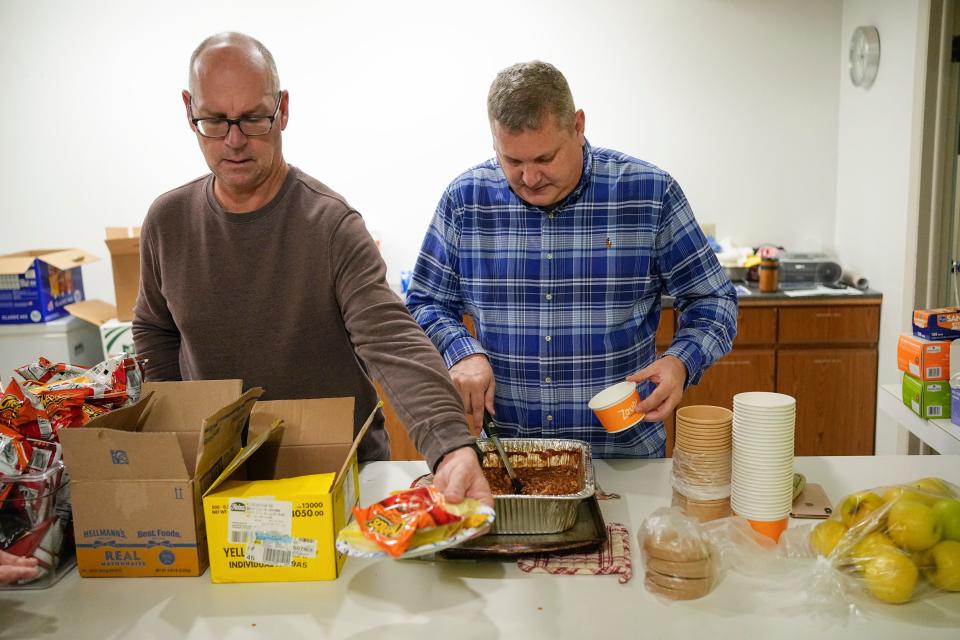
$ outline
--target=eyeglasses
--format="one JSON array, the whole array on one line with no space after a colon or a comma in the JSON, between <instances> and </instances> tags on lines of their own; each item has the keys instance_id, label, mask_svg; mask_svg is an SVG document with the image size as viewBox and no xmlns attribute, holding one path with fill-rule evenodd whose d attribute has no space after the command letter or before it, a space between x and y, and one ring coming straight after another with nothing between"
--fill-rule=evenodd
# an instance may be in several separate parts
<instances>
[{"instance_id":1,"label":"eyeglasses","mask_svg":"<svg viewBox=\"0 0 960 640\"><path fill-rule=\"evenodd\" d=\"M249 116L233 119L219 117L201 118L191 118L191 121L201 136L209 138L225 138L228 134L231 126L236 125L245 136L261 136L270 132L279 110L282 96L282 91L278 96L277 105L272 115L266 116ZM192 115L192 95L190 101L190 109Z\"/></svg>"}]
</instances>

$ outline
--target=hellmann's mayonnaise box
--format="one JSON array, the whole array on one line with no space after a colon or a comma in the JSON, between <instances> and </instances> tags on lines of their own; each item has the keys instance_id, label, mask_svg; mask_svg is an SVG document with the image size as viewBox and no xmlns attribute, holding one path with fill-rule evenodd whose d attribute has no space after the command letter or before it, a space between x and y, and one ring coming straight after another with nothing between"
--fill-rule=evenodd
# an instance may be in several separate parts
<instances>
[{"instance_id":1,"label":"hellmann's mayonnaise box","mask_svg":"<svg viewBox=\"0 0 960 640\"><path fill-rule=\"evenodd\" d=\"M379 406L368 417L354 438L354 398L326 398L322 399L268 401L255 403L250 419L250 443L233 460L209 488L203 499L212 583L335 580L342 569L345 556L335 550L336 535L349 521L359 496L359 477L356 451Z\"/></svg>"},{"instance_id":2,"label":"hellmann's mayonnaise box","mask_svg":"<svg viewBox=\"0 0 960 640\"><path fill-rule=\"evenodd\" d=\"M112 411L92 420L82 428L59 431L70 482L78 570L82 577L167 577L200 576L206 569L208 560L201 498L204 492L241 449L241 435L251 410L263 389L253 388L244 393L242 380L201 380L169 382L146 382L141 386L142 398L137 404Z\"/></svg>"},{"instance_id":3,"label":"hellmann's mayonnaise box","mask_svg":"<svg viewBox=\"0 0 960 640\"><path fill-rule=\"evenodd\" d=\"M933 340L952 340L960 338L960 308L944 308L924 310L915 310L913 314L913 333L918 336Z\"/></svg>"},{"instance_id":4,"label":"hellmann's mayonnaise box","mask_svg":"<svg viewBox=\"0 0 960 640\"><path fill-rule=\"evenodd\" d=\"M920 380L950 380L950 341L934 341L903 333L898 339L897 352L897 363L900 370Z\"/></svg>"}]
</instances>

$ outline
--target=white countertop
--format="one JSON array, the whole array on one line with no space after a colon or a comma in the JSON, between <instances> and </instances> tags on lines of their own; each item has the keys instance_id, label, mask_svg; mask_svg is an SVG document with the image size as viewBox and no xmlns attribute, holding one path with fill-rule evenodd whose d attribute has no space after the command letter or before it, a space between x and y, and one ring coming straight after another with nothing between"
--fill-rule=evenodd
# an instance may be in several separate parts
<instances>
[{"instance_id":1,"label":"white countertop","mask_svg":"<svg viewBox=\"0 0 960 640\"><path fill-rule=\"evenodd\" d=\"M597 480L606 491L620 493L624 499L600 502L606 521L626 523L631 531L634 579L622 586L615 576L560 576L521 573L513 561L456 562L347 560L342 577L332 582L212 585L208 578L82 579L74 572L47 591L0 592L0 639L19 638L380 638L589 638L654 637L765 638L884 638L909 639L958 638L960 626L960 592L904 605L875 606L868 617L823 618L803 608L798 592L773 592L741 574L727 573L715 591L700 600L666 604L645 590L636 533L641 522L652 510L670 503L669 460L597 460ZM834 503L847 492L934 475L960 484L960 456L797 458L796 469L824 487ZM426 469L422 462L387 462L368 464L361 474L361 503L366 504L408 483Z\"/></svg>"}]
</instances>

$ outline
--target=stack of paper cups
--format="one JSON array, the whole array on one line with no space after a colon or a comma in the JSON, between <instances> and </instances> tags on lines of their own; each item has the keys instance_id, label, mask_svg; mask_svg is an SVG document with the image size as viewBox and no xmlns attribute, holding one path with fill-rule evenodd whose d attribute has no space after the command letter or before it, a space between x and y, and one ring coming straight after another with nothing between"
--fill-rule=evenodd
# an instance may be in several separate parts
<instances>
[{"instance_id":1,"label":"stack of paper cups","mask_svg":"<svg viewBox=\"0 0 960 640\"><path fill-rule=\"evenodd\" d=\"M728 408L698 405L682 407L676 411L675 445L673 450L672 483L674 492L672 505L681 507L686 514L703 522L720 518L730 515L731 448L732 444L731 428L733 415Z\"/></svg>"},{"instance_id":2,"label":"stack of paper cups","mask_svg":"<svg viewBox=\"0 0 960 640\"><path fill-rule=\"evenodd\" d=\"M755 530L777 540L786 527L793 500L794 444L796 400L788 395L766 392L750 392L735 395L733 399L731 505L733 512L747 520Z\"/></svg>"}]
</instances>

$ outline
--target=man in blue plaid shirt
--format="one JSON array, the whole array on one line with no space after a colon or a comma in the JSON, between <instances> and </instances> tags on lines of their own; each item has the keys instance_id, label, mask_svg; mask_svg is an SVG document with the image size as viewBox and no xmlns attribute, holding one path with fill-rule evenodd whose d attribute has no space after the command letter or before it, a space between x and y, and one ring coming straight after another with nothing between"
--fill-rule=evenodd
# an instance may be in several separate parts
<instances>
[{"instance_id":1,"label":"man in blue plaid shirt","mask_svg":"<svg viewBox=\"0 0 960 640\"><path fill-rule=\"evenodd\" d=\"M489 91L488 110L496 157L464 172L445 190L424 241L407 296L407 307L441 353L476 429L480 427L484 408L494 415L504 437L574 438L590 442L596 457L662 457L666 451L663 421L678 404L686 384L697 384L706 368L730 350L736 331L737 303L736 293L707 243L679 186L669 174L650 164L612 150L590 146L584 136L584 112L576 109L565 77L551 65L537 61L513 65L498 74ZM638 383L645 422L617 433L606 433L587 405L593 394L624 379ZM673 341L662 357L656 359L654 343L663 295L672 296L680 320ZM464 326L464 312L474 320L476 338Z\"/></svg>"}]
</instances>

